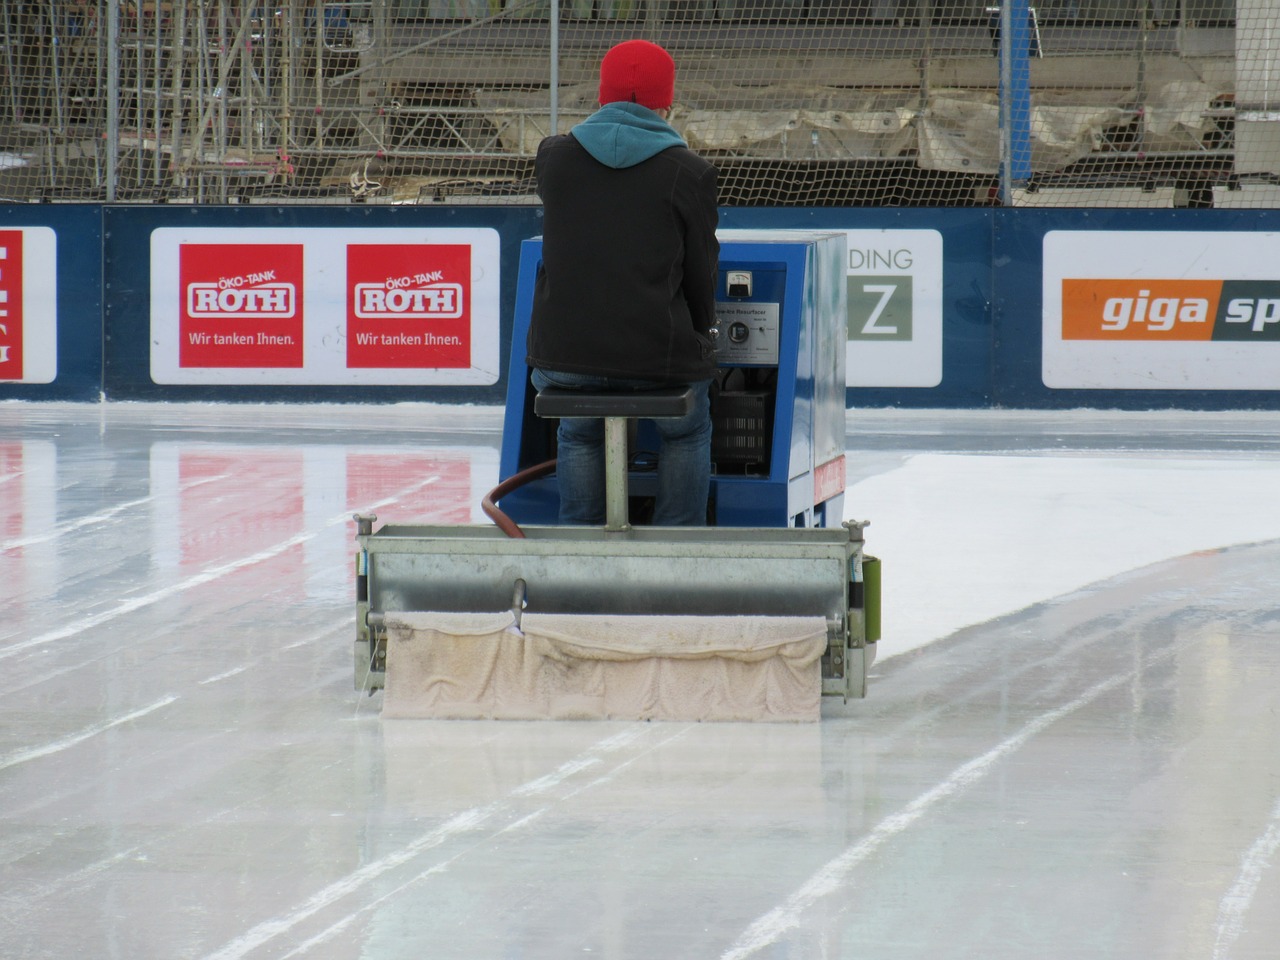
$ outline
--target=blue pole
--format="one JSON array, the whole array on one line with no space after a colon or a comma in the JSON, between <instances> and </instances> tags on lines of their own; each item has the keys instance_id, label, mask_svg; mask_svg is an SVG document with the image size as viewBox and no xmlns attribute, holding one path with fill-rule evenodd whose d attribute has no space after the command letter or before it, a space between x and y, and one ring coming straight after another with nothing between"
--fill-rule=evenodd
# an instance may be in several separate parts
<instances>
[{"instance_id":1,"label":"blue pole","mask_svg":"<svg viewBox=\"0 0 1280 960\"><path fill-rule=\"evenodd\" d=\"M109 0L106 11L106 62L107 84L106 123L105 200L113 203L117 198L118 159L120 140L119 112L120 108L119 31L120 5L119 0Z\"/></svg>"},{"instance_id":2,"label":"blue pole","mask_svg":"<svg viewBox=\"0 0 1280 960\"><path fill-rule=\"evenodd\" d=\"M1001 6L999 104L1001 143L1000 197L1003 205L1011 205L1013 189L1029 180L1031 173L1031 117L1030 64L1033 35L1028 0L1005 0Z\"/></svg>"},{"instance_id":3,"label":"blue pole","mask_svg":"<svg viewBox=\"0 0 1280 960\"><path fill-rule=\"evenodd\" d=\"M560 40L559 36L560 20L560 0L550 0L550 76L549 81L550 103L549 129L548 134L553 136L559 133L558 124L559 105L558 101Z\"/></svg>"}]
</instances>

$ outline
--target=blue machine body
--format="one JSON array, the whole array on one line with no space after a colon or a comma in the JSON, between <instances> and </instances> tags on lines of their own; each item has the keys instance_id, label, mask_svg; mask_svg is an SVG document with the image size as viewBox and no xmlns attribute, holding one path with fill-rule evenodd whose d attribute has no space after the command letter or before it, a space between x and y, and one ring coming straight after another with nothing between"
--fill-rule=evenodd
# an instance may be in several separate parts
<instances>
[{"instance_id":1,"label":"blue machine body","mask_svg":"<svg viewBox=\"0 0 1280 960\"><path fill-rule=\"evenodd\" d=\"M717 526L762 527L838 526L843 518L845 411L845 353L847 318L846 241L843 233L764 231L723 231L716 293L718 321L716 385L713 389L711 524ZM505 479L555 456L554 422L535 417L525 350L536 276L541 264L541 237L522 242L500 470ZM519 524L556 524L559 494L554 475L533 481L505 496L499 506ZM656 484L653 468L661 446L652 424L640 423L632 450L629 486L633 506L652 498Z\"/></svg>"}]
</instances>

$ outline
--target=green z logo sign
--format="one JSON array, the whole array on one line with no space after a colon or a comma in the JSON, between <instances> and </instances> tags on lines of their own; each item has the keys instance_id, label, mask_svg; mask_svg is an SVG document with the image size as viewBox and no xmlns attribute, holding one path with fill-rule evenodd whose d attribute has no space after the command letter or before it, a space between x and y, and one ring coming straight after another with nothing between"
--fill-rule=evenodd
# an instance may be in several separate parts
<instances>
[{"instance_id":1,"label":"green z logo sign","mask_svg":"<svg viewBox=\"0 0 1280 960\"><path fill-rule=\"evenodd\" d=\"M910 341L912 337L912 277L908 275L878 276L855 275L847 277L848 291L848 340L887 340Z\"/></svg>"}]
</instances>

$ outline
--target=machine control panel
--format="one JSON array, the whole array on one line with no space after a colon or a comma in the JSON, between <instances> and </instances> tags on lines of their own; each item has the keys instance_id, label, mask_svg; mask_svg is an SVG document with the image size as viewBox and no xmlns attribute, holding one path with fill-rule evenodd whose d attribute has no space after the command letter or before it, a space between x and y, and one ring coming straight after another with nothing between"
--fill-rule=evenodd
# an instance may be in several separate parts
<instances>
[{"instance_id":1,"label":"machine control panel","mask_svg":"<svg viewBox=\"0 0 1280 960\"><path fill-rule=\"evenodd\" d=\"M717 361L721 366L776 366L779 362L781 297L786 271L766 268L743 269L731 264L722 263L716 305L719 333L716 343Z\"/></svg>"},{"instance_id":2,"label":"machine control panel","mask_svg":"<svg viewBox=\"0 0 1280 960\"><path fill-rule=\"evenodd\" d=\"M717 303L720 336L717 341L717 361L723 365L777 365L779 360L779 329L780 306L776 303L730 301Z\"/></svg>"}]
</instances>

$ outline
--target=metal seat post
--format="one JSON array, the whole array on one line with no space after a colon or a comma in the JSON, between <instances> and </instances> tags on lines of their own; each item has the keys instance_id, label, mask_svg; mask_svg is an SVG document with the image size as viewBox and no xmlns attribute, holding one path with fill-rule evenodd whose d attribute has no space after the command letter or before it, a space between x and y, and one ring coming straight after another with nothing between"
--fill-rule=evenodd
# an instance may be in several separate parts
<instances>
[{"instance_id":1,"label":"metal seat post","mask_svg":"<svg viewBox=\"0 0 1280 960\"><path fill-rule=\"evenodd\" d=\"M681 418L692 412L694 401L692 387L682 386L629 393L611 392L590 392L548 387L538 393L534 402L534 413L540 417L573 418L602 418L604 423L606 531L629 531L628 448L628 422L635 419Z\"/></svg>"},{"instance_id":2,"label":"metal seat post","mask_svg":"<svg viewBox=\"0 0 1280 960\"><path fill-rule=\"evenodd\" d=\"M628 418L616 416L604 417L605 439L605 461L606 529L612 531L629 530L628 434Z\"/></svg>"}]
</instances>

